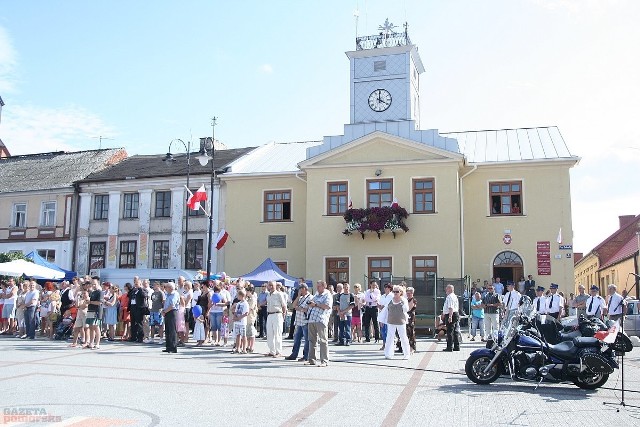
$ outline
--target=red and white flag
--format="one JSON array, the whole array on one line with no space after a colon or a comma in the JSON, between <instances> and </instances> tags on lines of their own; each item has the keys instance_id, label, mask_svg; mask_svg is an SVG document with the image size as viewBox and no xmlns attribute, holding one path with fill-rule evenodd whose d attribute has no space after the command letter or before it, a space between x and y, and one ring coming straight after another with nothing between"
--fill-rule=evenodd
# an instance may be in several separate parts
<instances>
[{"instance_id":1,"label":"red and white flag","mask_svg":"<svg viewBox=\"0 0 640 427\"><path fill-rule=\"evenodd\" d=\"M216 249L219 250L223 247L227 240L229 236L229 235L223 228L219 233L216 239Z\"/></svg>"},{"instance_id":2,"label":"red and white flag","mask_svg":"<svg viewBox=\"0 0 640 427\"><path fill-rule=\"evenodd\" d=\"M396 199L394 196L393 201L391 205L392 208L395 208L399 206L398 203L397 197Z\"/></svg>"},{"instance_id":3,"label":"red and white flag","mask_svg":"<svg viewBox=\"0 0 640 427\"><path fill-rule=\"evenodd\" d=\"M560 228L558 234L557 239L557 243L560 244L562 243L562 228Z\"/></svg>"},{"instance_id":4,"label":"red and white flag","mask_svg":"<svg viewBox=\"0 0 640 427\"><path fill-rule=\"evenodd\" d=\"M192 210L196 210L196 211L200 209L200 202L203 202L207 200L207 194L203 183L195 193L191 193L189 189L190 196L187 201L187 206Z\"/></svg>"},{"instance_id":5,"label":"red and white flag","mask_svg":"<svg viewBox=\"0 0 640 427\"><path fill-rule=\"evenodd\" d=\"M349 198L348 209L351 209L352 207L352 202L351 198Z\"/></svg>"}]
</instances>

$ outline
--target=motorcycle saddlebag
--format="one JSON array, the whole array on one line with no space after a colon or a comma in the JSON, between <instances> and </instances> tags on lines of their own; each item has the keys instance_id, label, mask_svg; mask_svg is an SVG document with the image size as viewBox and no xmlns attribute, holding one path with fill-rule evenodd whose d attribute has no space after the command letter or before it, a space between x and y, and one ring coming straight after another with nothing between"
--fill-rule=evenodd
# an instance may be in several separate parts
<instances>
[{"instance_id":1,"label":"motorcycle saddlebag","mask_svg":"<svg viewBox=\"0 0 640 427\"><path fill-rule=\"evenodd\" d=\"M582 364L588 368L590 372L595 373L599 373L608 374L612 373L614 369L609 363L606 357L605 357L594 349L590 348L585 348L580 352L579 356L581 360Z\"/></svg>"}]
</instances>

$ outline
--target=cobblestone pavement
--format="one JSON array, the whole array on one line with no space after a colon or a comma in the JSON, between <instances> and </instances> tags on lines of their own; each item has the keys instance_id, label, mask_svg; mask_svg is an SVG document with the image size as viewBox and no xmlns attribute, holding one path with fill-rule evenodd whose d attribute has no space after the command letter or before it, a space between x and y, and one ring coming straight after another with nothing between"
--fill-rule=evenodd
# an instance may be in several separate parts
<instances>
[{"instance_id":1,"label":"cobblestone pavement","mask_svg":"<svg viewBox=\"0 0 640 427\"><path fill-rule=\"evenodd\" d=\"M232 355L229 348L187 346L174 355L163 354L159 344L102 343L100 350L71 349L65 342L38 339L34 341L4 338L0 342L0 379L3 425L109 426L114 425L145 426L157 425L176 426L184 425L303 426L453 425L460 426L514 425L527 426L563 424L640 426L640 409L619 406L621 379L617 370L601 390L588 392L571 385L542 385L535 391L535 384L501 380L489 386L474 385L464 376L464 363L469 353L482 343L464 343L460 353L442 353L443 344L430 339L419 339L417 353L408 361L398 358L386 360L376 343L356 343L349 347L331 347L331 362L327 368L306 366L299 362L264 357L260 352L266 352L266 341L259 340L254 355ZM625 357L625 404L640 406L640 348ZM285 341L285 355L289 354L292 341Z\"/></svg>"}]
</instances>

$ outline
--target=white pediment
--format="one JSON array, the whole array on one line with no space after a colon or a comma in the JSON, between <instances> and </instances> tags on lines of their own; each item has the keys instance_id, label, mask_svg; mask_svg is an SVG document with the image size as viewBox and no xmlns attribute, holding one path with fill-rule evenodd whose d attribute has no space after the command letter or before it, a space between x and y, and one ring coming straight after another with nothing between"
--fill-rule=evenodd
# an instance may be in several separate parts
<instances>
[{"instance_id":1,"label":"white pediment","mask_svg":"<svg viewBox=\"0 0 640 427\"><path fill-rule=\"evenodd\" d=\"M394 164L441 162L463 162L463 155L429 145L377 131L367 135L306 160L299 164L300 169L319 167L325 167L354 165L374 163L379 164L383 163Z\"/></svg>"}]
</instances>

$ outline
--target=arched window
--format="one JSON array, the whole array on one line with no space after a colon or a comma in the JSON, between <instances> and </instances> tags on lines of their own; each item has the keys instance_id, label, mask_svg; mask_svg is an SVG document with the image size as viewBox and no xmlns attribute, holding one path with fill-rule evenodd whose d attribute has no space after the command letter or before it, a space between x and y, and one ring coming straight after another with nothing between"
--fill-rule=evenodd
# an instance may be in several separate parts
<instances>
[{"instance_id":1,"label":"arched window","mask_svg":"<svg viewBox=\"0 0 640 427\"><path fill-rule=\"evenodd\" d=\"M494 266L522 266L523 262L520 256L514 252L510 251L503 251L496 256L493 263Z\"/></svg>"}]
</instances>

